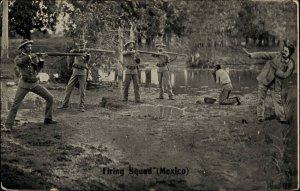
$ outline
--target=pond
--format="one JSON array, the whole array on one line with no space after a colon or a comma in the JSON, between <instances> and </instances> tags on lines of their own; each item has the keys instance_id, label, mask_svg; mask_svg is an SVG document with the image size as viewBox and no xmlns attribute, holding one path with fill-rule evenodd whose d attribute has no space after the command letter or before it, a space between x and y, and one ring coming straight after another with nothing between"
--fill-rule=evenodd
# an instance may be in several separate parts
<instances>
[{"instance_id":1,"label":"pond","mask_svg":"<svg viewBox=\"0 0 300 191\"><path fill-rule=\"evenodd\" d=\"M196 94L204 90L210 89L217 88L217 84L214 82L211 70L203 69L175 68L171 70L171 82L176 94L189 93ZM247 93L254 91L257 87L257 82L256 78L260 71L254 70L230 70L229 73L235 92L238 93L240 92ZM139 70L139 76L140 82L142 87L154 87L158 85L157 68L148 68ZM112 70L109 72L99 69L99 74L102 80L107 81L114 81L118 80L118 70ZM295 85L297 76L293 75L289 83Z\"/></svg>"}]
</instances>

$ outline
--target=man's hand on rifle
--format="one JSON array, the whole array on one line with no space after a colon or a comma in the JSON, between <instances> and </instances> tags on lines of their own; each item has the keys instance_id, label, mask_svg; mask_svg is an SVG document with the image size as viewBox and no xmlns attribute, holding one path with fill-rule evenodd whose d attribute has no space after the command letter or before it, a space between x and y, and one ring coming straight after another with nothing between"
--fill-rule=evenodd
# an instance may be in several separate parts
<instances>
[{"instance_id":1,"label":"man's hand on rifle","mask_svg":"<svg viewBox=\"0 0 300 191\"><path fill-rule=\"evenodd\" d=\"M244 48L242 48L243 52L247 54L249 58L250 57L251 59L251 54Z\"/></svg>"},{"instance_id":2,"label":"man's hand on rifle","mask_svg":"<svg viewBox=\"0 0 300 191\"><path fill-rule=\"evenodd\" d=\"M170 60L169 62L172 62L176 60L177 59L177 55L175 56L171 59Z\"/></svg>"}]
</instances>

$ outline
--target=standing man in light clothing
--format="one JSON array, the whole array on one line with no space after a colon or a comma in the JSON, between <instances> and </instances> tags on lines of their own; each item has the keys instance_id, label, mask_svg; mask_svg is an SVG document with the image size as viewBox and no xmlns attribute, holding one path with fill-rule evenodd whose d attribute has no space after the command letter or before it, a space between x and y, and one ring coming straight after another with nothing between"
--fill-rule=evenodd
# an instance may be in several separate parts
<instances>
[{"instance_id":1,"label":"standing man in light clothing","mask_svg":"<svg viewBox=\"0 0 300 191\"><path fill-rule=\"evenodd\" d=\"M20 55L17 55L14 61L20 73L21 77L19 81L18 86L13 104L10 110L5 124L4 131L11 131L14 124L15 119L18 110L23 100L28 92L32 92L40 96L46 100L46 106L44 124L47 125L52 124L56 124L57 122L52 120L53 95L44 87L39 84L38 83L37 75L44 66L44 60L45 56L40 58L35 54L31 52L33 40L24 39L18 47L21 51Z\"/></svg>"},{"instance_id":2,"label":"standing man in light clothing","mask_svg":"<svg viewBox=\"0 0 300 191\"><path fill-rule=\"evenodd\" d=\"M156 57L157 61L157 68L158 66L157 73L158 71L159 90L160 90L158 99L164 99L164 86L166 86L166 92L168 93L170 101L171 100L175 100L174 98L174 94L172 90L169 68L168 64L170 63L170 57L165 53L164 49L166 46L166 45L162 43L158 43L156 46L158 50L158 54L154 54L151 56ZM172 61L176 59L176 57L172 60Z\"/></svg>"},{"instance_id":3,"label":"standing man in light clothing","mask_svg":"<svg viewBox=\"0 0 300 191\"><path fill-rule=\"evenodd\" d=\"M283 92L287 85L287 79L290 77L294 70L295 66L294 60L291 57L295 50L295 46L289 42L285 42L283 48L281 52L261 52L249 53L247 50L243 49L246 54L251 58L268 60L260 73L257 77L258 83L258 94L257 113L258 121L262 123L265 119L264 112L265 114L265 99L267 95L268 90L270 90L273 101L276 116L280 123L289 123L286 119L285 106L285 101L283 98Z\"/></svg>"},{"instance_id":4,"label":"standing man in light clothing","mask_svg":"<svg viewBox=\"0 0 300 191\"><path fill-rule=\"evenodd\" d=\"M222 105L232 105L237 103L237 105L241 105L240 98L236 96L231 98L229 97L232 90L233 89L230 77L227 71L223 69L222 70L220 65L216 65L215 69L213 74L216 82L217 83L222 85L222 89L219 96L219 104Z\"/></svg>"},{"instance_id":5,"label":"standing man in light clothing","mask_svg":"<svg viewBox=\"0 0 300 191\"><path fill-rule=\"evenodd\" d=\"M125 78L124 85L123 100L124 102L128 101L128 94L131 81L132 80L133 81L134 89L135 102L138 103L142 103L140 100L139 86L138 79L138 65L140 62L140 58L139 53L134 50L135 42L133 41L129 41L123 46L125 47L125 51L123 51L124 62L125 72Z\"/></svg>"},{"instance_id":6,"label":"standing man in light clothing","mask_svg":"<svg viewBox=\"0 0 300 191\"><path fill-rule=\"evenodd\" d=\"M86 43L87 43L84 39L80 39L78 43L76 43L77 47L77 49L73 49L69 52L74 53L82 53L85 55L81 56L69 56L67 62L68 62L68 66L71 66L73 70L72 75L66 87L65 96L62 105L59 109L64 109L68 108L69 100L74 87L78 81L79 85L80 95L80 99L79 110L82 112L86 111L85 110L85 97L86 93L87 75L87 71L89 66L90 60L90 56L85 49Z\"/></svg>"}]
</instances>

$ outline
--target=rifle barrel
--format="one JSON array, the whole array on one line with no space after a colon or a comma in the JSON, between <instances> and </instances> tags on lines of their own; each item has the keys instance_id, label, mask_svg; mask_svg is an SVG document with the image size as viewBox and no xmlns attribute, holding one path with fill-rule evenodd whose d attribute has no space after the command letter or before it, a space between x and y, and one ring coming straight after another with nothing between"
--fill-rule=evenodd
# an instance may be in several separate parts
<instances>
[{"instance_id":1,"label":"rifle barrel","mask_svg":"<svg viewBox=\"0 0 300 191\"><path fill-rule=\"evenodd\" d=\"M156 52L144 51L140 50L136 50L137 52L147 54L161 55L163 54L161 54Z\"/></svg>"},{"instance_id":2,"label":"rifle barrel","mask_svg":"<svg viewBox=\"0 0 300 191\"><path fill-rule=\"evenodd\" d=\"M115 51L102 49L89 48L86 50L93 52L104 52L111 53L115 54Z\"/></svg>"},{"instance_id":3,"label":"rifle barrel","mask_svg":"<svg viewBox=\"0 0 300 191\"><path fill-rule=\"evenodd\" d=\"M180 56L188 56L185 54L183 54L171 52L165 52L168 54Z\"/></svg>"},{"instance_id":4,"label":"rifle barrel","mask_svg":"<svg viewBox=\"0 0 300 191\"><path fill-rule=\"evenodd\" d=\"M183 54L171 52L165 52L161 53L157 52L144 51L140 50L136 50L136 51L141 53L148 54L160 55L167 54L181 56L186 56L186 54Z\"/></svg>"},{"instance_id":5,"label":"rifle barrel","mask_svg":"<svg viewBox=\"0 0 300 191\"><path fill-rule=\"evenodd\" d=\"M38 55L43 55L44 54L48 56L82 56L85 54L81 53L66 53L62 52L64 53L60 52L45 52L43 53L35 53Z\"/></svg>"}]
</instances>

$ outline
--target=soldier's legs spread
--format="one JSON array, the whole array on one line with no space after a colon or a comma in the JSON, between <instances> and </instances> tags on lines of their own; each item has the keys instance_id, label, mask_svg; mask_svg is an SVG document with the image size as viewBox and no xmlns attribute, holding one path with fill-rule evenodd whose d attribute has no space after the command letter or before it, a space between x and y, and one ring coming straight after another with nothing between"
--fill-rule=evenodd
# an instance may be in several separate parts
<instances>
[{"instance_id":1,"label":"soldier's legs spread","mask_svg":"<svg viewBox=\"0 0 300 191\"><path fill-rule=\"evenodd\" d=\"M171 80L169 71L165 71L161 73L163 73L162 79L163 77L163 82L166 86L166 90L170 98L171 97L174 95L172 89Z\"/></svg>"},{"instance_id":2,"label":"soldier's legs spread","mask_svg":"<svg viewBox=\"0 0 300 191\"><path fill-rule=\"evenodd\" d=\"M163 85L164 87L163 80L163 72L158 72L158 79L159 85L158 83L159 89L159 98L163 98L164 96L164 89Z\"/></svg>"},{"instance_id":3,"label":"soldier's legs spread","mask_svg":"<svg viewBox=\"0 0 300 191\"><path fill-rule=\"evenodd\" d=\"M36 87L31 90L34 93L40 96L44 99L46 100L45 117L45 119L52 119L53 107L53 101L54 99L52 94L44 87L40 85L37 85Z\"/></svg>"},{"instance_id":4,"label":"soldier's legs spread","mask_svg":"<svg viewBox=\"0 0 300 191\"><path fill-rule=\"evenodd\" d=\"M277 89L277 91L273 89L271 89L271 93L274 106L275 110L276 117L277 117L279 121L284 122L286 122L286 116L285 109L285 105L283 100L282 91L278 91Z\"/></svg>"},{"instance_id":5,"label":"soldier's legs spread","mask_svg":"<svg viewBox=\"0 0 300 191\"><path fill-rule=\"evenodd\" d=\"M86 75L78 75L79 86L80 92L80 101L79 108L84 109L85 105L85 101L86 89L87 82L86 79Z\"/></svg>"},{"instance_id":6,"label":"soldier's legs spread","mask_svg":"<svg viewBox=\"0 0 300 191\"><path fill-rule=\"evenodd\" d=\"M262 84L259 84L258 87L258 96L257 109L257 113L258 119L260 119L264 120L265 118L264 114L265 112L265 100L267 93L267 92L269 88L266 86Z\"/></svg>"},{"instance_id":7,"label":"soldier's legs spread","mask_svg":"<svg viewBox=\"0 0 300 191\"><path fill-rule=\"evenodd\" d=\"M6 127L12 127L14 123L15 118L19 108L22 102L22 101L29 91L28 89L23 89L25 88L18 87L18 88L15 95L14 101L10 110L7 118L5 123Z\"/></svg>"},{"instance_id":8,"label":"soldier's legs spread","mask_svg":"<svg viewBox=\"0 0 300 191\"><path fill-rule=\"evenodd\" d=\"M65 94L65 98L64 98L62 106L65 107L67 107L69 102L70 97L74 87L76 85L77 81L78 80L77 75L72 74L72 75L66 87Z\"/></svg>"},{"instance_id":9,"label":"soldier's legs spread","mask_svg":"<svg viewBox=\"0 0 300 191\"><path fill-rule=\"evenodd\" d=\"M124 86L123 100L128 100L128 95L130 84L132 77L132 75L130 74L125 74L125 78L123 86Z\"/></svg>"},{"instance_id":10,"label":"soldier's legs spread","mask_svg":"<svg viewBox=\"0 0 300 191\"><path fill-rule=\"evenodd\" d=\"M138 79L139 79L137 74L136 74L132 76L133 80L134 89L135 101L140 101L140 99L139 86Z\"/></svg>"}]
</instances>

